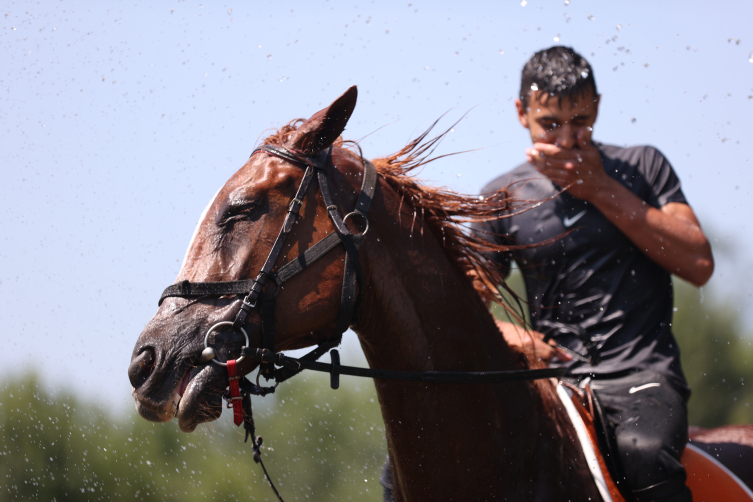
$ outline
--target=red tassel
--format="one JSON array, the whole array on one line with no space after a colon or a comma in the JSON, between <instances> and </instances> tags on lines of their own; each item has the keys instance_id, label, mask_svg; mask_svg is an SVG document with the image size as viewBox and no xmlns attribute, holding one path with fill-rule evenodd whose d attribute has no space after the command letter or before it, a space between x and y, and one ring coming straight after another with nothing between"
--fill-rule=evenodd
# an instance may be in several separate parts
<instances>
[{"instance_id":1,"label":"red tassel","mask_svg":"<svg viewBox=\"0 0 753 502\"><path fill-rule=\"evenodd\" d=\"M227 367L229 379L229 399L232 404L234 423L236 426L240 426L243 422L243 413L241 403L241 398L239 384L239 376L237 376L236 360L227 360Z\"/></svg>"}]
</instances>

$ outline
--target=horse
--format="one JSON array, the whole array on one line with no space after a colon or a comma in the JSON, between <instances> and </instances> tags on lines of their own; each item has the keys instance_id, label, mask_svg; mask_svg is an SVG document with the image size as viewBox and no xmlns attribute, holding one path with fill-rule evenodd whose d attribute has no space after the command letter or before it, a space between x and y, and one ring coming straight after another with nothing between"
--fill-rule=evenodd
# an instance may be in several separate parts
<instances>
[{"instance_id":1,"label":"horse","mask_svg":"<svg viewBox=\"0 0 753 502\"><path fill-rule=\"evenodd\" d=\"M460 223L492 217L514 202L505 190L488 199L466 196L420 184L412 173L425 162L439 138L426 141L426 132L394 154L371 161L378 175L367 221L348 221L353 233L363 237L357 257L361 272L357 286L359 300L358 315L351 320L370 368L401 371L502 371L541 367L535 357L506 345L487 306L502 280L483 254L495 248L461 228ZM443 384L374 379L392 467L395 500L602 500L552 379L489 384ZM228 387L229 371L203 357L207 332L219 323L231 324L245 304L249 313L238 329L219 330L215 337L216 352L227 360L239 357L241 344L262 348L263 316L238 294L208 294L197 297L168 296L137 339L129 369L137 411L146 419L163 423L177 416L179 428L187 433L221 415L223 390ZM175 284L248 280L262 269L306 173L291 160L263 150L255 153L220 189L202 213ZM353 86L330 105L308 119L294 120L261 142L307 156L326 155L324 168L335 204L326 204L322 194L310 185L299 201L300 214L272 264L276 267L297 259L316 242L333 233L332 218L357 203L366 163L357 144L340 138L355 106L358 91ZM275 297L273 352L309 347L329 341L338 323L349 250L339 244L283 285L267 285L263 294ZM745 428L735 439L753 451L752 431ZM237 369L246 375L259 364L247 358ZM714 443L714 431L703 431L709 444Z\"/></svg>"}]
</instances>

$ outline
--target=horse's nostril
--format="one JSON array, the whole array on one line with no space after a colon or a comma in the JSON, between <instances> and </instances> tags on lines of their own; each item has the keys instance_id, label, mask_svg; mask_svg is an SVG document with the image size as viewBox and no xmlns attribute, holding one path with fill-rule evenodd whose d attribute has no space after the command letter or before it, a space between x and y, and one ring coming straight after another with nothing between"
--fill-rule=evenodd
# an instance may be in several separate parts
<instances>
[{"instance_id":1,"label":"horse's nostril","mask_svg":"<svg viewBox=\"0 0 753 502\"><path fill-rule=\"evenodd\" d=\"M139 388L150 376L154 368L155 355L153 347L145 347L137 356L133 358L129 367L128 373L131 384L135 388Z\"/></svg>"}]
</instances>

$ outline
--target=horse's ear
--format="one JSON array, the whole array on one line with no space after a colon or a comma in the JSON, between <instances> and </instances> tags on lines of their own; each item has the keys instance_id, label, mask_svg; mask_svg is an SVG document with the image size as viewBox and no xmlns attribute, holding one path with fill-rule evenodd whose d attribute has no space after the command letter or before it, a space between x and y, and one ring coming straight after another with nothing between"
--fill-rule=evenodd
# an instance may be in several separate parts
<instances>
[{"instance_id":1,"label":"horse's ear","mask_svg":"<svg viewBox=\"0 0 753 502\"><path fill-rule=\"evenodd\" d=\"M357 99L357 86L352 86L328 107L316 113L296 130L287 141L286 145L307 155L313 155L328 147L341 135L355 107Z\"/></svg>"}]
</instances>

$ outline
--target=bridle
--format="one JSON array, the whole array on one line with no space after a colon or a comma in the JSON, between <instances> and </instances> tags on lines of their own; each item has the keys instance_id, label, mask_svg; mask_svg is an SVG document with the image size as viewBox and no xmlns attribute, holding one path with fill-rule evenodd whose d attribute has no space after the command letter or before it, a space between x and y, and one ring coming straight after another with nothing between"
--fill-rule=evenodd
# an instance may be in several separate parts
<instances>
[{"instance_id":1,"label":"bridle","mask_svg":"<svg viewBox=\"0 0 753 502\"><path fill-rule=\"evenodd\" d=\"M266 477L278 498L282 499L268 475L261 458L262 437L256 437L249 395L265 395L274 391L279 384L306 369L331 373L331 388L338 389L340 374L373 378L416 381L431 383L497 383L558 377L565 374L567 368L554 368L483 372L411 372L340 366L339 352L333 349L341 342L343 332L358 321L364 291L364 276L359 257L359 251L369 227L367 218L377 184L377 170L368 160L361 158L364 169L361 189L353 211L341 217L333 200L328 174L329 167L336 168L332 161L332 146L312 156L280 146L262 145L254 150L250 156L260 152L272 155L305 169L302 180L291 202L278 235L256 279L215 282L197 282L183 281L166 288L160 297L159 305L168 297L186 298L212 296L245 295L234 320L215 323L206 333L202 362L211 362L228 367L229 391L225 396L234 411L235 425L244 424L247 439L252 436L255 462L261 463ZM282 285L340 244L346 250L340 306L333 334L309 353L297 359L275 352L275 317L276 297ZM324 204L335 231L323 238L294 259L274 271L274 267L299 214L306 193L315 175ZM244 335L246 343L238 359L221 362L216 359L216 353L209 343L210 334L222 326L230 326ZM261 316L262 348L249 347L248 336L243 327L248 315L254 308L258 308ZM255 385L238 373L237 365L247 357L260 363ZM365 228L361 233L351 232L345 223L352 217L362 218ZM269 280L276 284L274 295L263 295ZM274 387L261 387L259 376L275 381ZM318 363L318 359L331 349L331 363Z\"/></svg>"},{"instance_id":2,"label":"bridle","mask_svg":"<svg viewBox=\"0 0 753 502\"><path fill-rule=\"evenodd\" d=\"M228 406L232 405L235 425L243 423L246 430L246 442L251 435L255 462L261 463L266 477L278 498L283 500L271 480L261 459L262 438L256 436L251 407L250 395L264 395L274 391L278 385L304 369L301 364L275 368L275 321L276 297L282 285L340 244L345 248L346 254L339 312L333 334L300 360L314 362L341 342L342 335L358 318L363 295L363 274L358 253L368 228L368 213L376 187L377 179L376 169L369 161L362 159L364 168L362 185L354 210L341 218L333 199L327 171L329 166L336 168L332 162L332 146L314 156L308 156L287 148L270 145L262 145L254 150L250 157L259 152L275 156L304 169L304 175L291 202L279 233L256 279L248 280L213 282L196 282L184 281L167 287L161 295L158 306L168 297L192 298L210 296L245 295L234 320L215 323L206 333L202 361L215 363L227 367L229 381ZM305 195L315 175L328 214L335 231L319 241L295 259L273 270L302 207ZM249 338L243 326L250 312L258 306L261 318L262 347L255 350L252 357L260 363L255 385L238 374L237 365L244 359L249 348ZM218 361L214 350L209 344L210 334L222 326L230 326L244 335L246 343L239 358L225 362ZM353 234L345 224L350 217L362 219L365 224L363 232ZM259 376L275 380L275 387L261 387ZM275 283L276 289L274 295L263 295L269 280ZM337 352L333 350L332 359L340 361Z\"/></svg>"},{"instance_id":3,"label":"bridle","mask_svg":"<svg viewBox=\"0 0 753 502\"><path fill-rule=\"evenodd\" d=\"M358 318L363 295L363 273L359 258L359 250L368 229L368 213L376 187L377 177L376 169L369 161L362 159L364 167L362 185L354 210L341 218L333 199L327 171L329 166L336 169L331 160L332 151L331 147L315 156L308 156L287 148L269 145L263 145L253 151L251 155L261 152L275 156L305 169L304 175L290 204L284 221L276 239L262 267L255 279L235 281L209 282L195 282L183 281L166 288L160 297L159 304L167 297L198 297L245 294L240 309L232 323L225 321L212 326L204 339L208 348L209 334L219 326L232 325L233 329L241 331L248 315L256 306L260 310L262 341L259 356L253 355L260 363L259 375L275 381L275 387L299 372L289 369L277 370L270 356L274 354L276 297L282 285L340 244L344 246L346 253L339 313L333 334L301 359L314 361L341 342L342 335ZM309 248L302 254L274 271L273 269L298 216L306 193L315 175L326 209L335 231L325 237ZM353 234L345 223L351 217L362 219L366 226L363 232ZM270 280L276 284L275 295L263 295L266 286ZM206 351L203 359L226 365L210 357L212 352ZM272 390L259 388L254 394L265 394ZM249 343L242 348L243 353L236 363L243 359Z\"/></svg>"}]
</instances>

